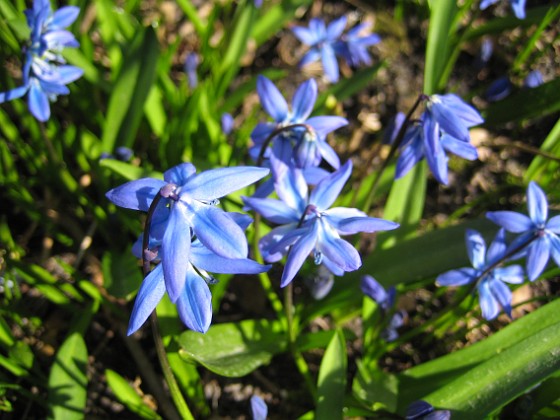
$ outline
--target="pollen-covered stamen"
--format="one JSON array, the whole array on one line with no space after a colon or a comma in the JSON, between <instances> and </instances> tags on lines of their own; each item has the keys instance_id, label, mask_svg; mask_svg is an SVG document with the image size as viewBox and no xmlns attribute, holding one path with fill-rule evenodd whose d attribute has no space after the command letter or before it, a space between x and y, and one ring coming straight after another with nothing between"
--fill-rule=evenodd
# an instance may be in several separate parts
<instances>
[{"instance_id":1,"label":"pollen-covered stamen","mask_svg":"<svg viewBox=\"0 0 560 420\"><path fill-rule=\"evenodd\" d=\"M322 262L323 258L323 254L319 251L315 250L314 253L314 262L316 265L320 265Z\"/></svg>"},{"instance_id":2,"label":"pollen-covered stamen","mask_svg":"<svg viewBox=\"0 0 560 420\"><path fill-rule=\"evenodd\" d=\"M179 200L178 189L179 188L176 184L170 183L168 183L160 189L160 195L164 198L168 198L174 200L172 201L177 201Z\"/></svg>"}]
</instances>

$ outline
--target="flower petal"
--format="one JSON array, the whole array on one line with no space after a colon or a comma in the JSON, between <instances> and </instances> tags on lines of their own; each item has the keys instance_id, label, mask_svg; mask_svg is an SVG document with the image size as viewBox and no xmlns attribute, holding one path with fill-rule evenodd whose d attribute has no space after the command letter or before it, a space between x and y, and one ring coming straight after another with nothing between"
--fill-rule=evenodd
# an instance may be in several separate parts
<instances>
[{"instance_id":1,"label":"flower petal","mask_svg":"<svg viewBox=\"0 0 560 420\"><path fill-rule=\"evenodd\" d=\"M369 275L363 275L361 282L361 289L363 293L372 299L379 304L382 305L387 301L388 295L384 287L371 276Z\"/></svg>"},{"instance_id":2,"label":"flower petal","mask_svg":"<svg viewBox=\"0 0 560 420\"><path fill-rule=\"evenodd\" d=\"M275 199L269 199L265 198L261 199L257 198L242 197L244 204L261 215L268 220L277 224L285 224L299 221L299 214L292 208L287 205L283 202Z\"/></svg>"},{"instance_id":3,"label":"flower petal","mask_svg":"<svg viewBox=\"0 0 560 420\"><path fill-rule=\"evenodd\" d=\"M310 79L300 85L296 91L292 100L292 121L302 122L305 121L312 111L317 97L317 85L314 79Z\"/></svg>"},{"instance_id":4,"label":"flower petal","mask_svg":"<svg viewBox=\"0 0 560 420\"><path fill-rule=\"evenodd\" d=\"M264 272L270 269L271 265L263 265L247 258L233 259L226 258L219 256L202 246L193 246L191 249L191 253L190 257L191 261L194 266L203 270L215 273L232 274L256 274Z\"/></svg>"},{"instance_id":5,"label":"flower petal","mask_svg":"<svg viewBox=\"0 0 560 420\"><path fill-rule=\"evenodd\" d=\"M475 147L469 143L459 140L445 133L440 140L442 145L445 150L458 156L464 159L472 161L478 159L478 153L476 147Z\"/></svg>"},{"instance_id":6,"label":"flower petal","mask_svg":"<svg viewBox=\"0 0 560 420\"><path fill-rule=\"evenodd\" d=\"M489 286L488 281L483 281L479 283L478 287L480 305L483 317L487 320L493 320L498 314L500 310L498 303L491 290Z\"/></svg>"},{"instance_id":7,"label":"flower petal","mask_svg":"<svg viewBox=\"0 0 560 420\"><path fill-rule=\"evenodd\" d=\"M29 89L29 87L27 86L22 86L9 90L10 91L0 93L0 103L1 103L15 99L19 98L25 95Z\"/></svg>"},{"instance_id":8,"label":"flower petal","mask_svg":"<svg viewBox=\"0 0 560 420\"><path fill-rule=\"evenodd\" d=\"M476 231L471 229L467 229L465 235L468 256L471 263L473 267L480 270L485 266L485 262L486 246L485 242L481 234Z\"/></svg>"},{"instance_id":9,"label":"flower petal","mask_svg":"<svg viewBox=\"0 0 560 420\"><path fill-rule=\"evenodd\" d=\"M462 286L470 283L476 279L478 271L469 267L468 267L458 269L449 271L439 275L436 280L436 284L439 286Z\"/></svg>"},{"instance_id":10,"label":"flower petal","mask_svg":"<svg viewBox=\"0 0 560 420\"><path fill-rule=\"evenodd\" d=\"M163 236L161 250L161 257L163 268L166 288L171 301L175 303L183 291L188 270L191 244L191 227L189 221L189 216L187 207L180 201L173 203L171 209L165 232Z\"/></svg>"},{"instance_id":11,"label":"flower petal","mask_svg":"<svg viewBox=\"0 0 560 420\"><path fill-rule=\"evenodd\" d=\"M439 126L434 118L425 118L423 128L424 135L423 144L424 142L425 155L427 162L435 178L442 184L447 185L448 181L448 175L447 158L439 138L440 134Z\"/></svg>"},{"instance_id":12,"label":"flower petal","mask_svg":"<svg viewBox=\"0 0 560 420\"><path fill-rule=\"evenodd\" d=\"M336 171L321 181L311 193L309 200L309 203L314 205L321 211L327 210L334 202L338 197L344 185L350 176L352 171L352 161L348 160L345 164Z\"/></svg>"},{"instance_id":13,"label":"flower petal","mask_svg":"<svg viewBox=\"0 0 560 420\"><path fill-rule=\"evenodd\" d=\"M172 183L178 186L182 186L186 183L188 179L194 175L197 169L190 163L182 163L165 171L164 176L164 180L168 183Z\"/></svg>"},{"instance_id":14,"label":"flower petal","mask_svg":"<svg viewBox=\"0 0 560 420\"><path fill-rule=\"evenodd\" d=\"M281 93L269 79L261 75L259 75L257 79L257 91L262 105L266 112L277 122L283 122L288 116L288 105Z\"/></svg>"},{"instance_id":15,"label":"flower petal","mask_svg":"<svg viewBox=\"0 0 560 420\"><path fill-rule=\"evenodd\" d=\"M348 120L342 117L336 116L318 116L314 117L310 117L305 123L313 127L318 137L322 139L328 134L343 126L348 125Z\"/></svg>"},{"instance_id":16,"label":"flower petal","mask_svg":"<svg viewBox=\"0 0 560 420\"><path fill-rule=\"evenodd\" d=\"M519 233L533 229L534 226L533 223L529 217L523 214L511 211L495 211L493 212L487 212L486 217L493 222L505 228L508 232Z\"/></svg>"},{"instance_id":17,"label":"flower petal","mask_svg":"<svg viewBox=\"0 0 560 420\"><path fill-rule=\"evenodd\" d=\"M340 234L354 234L360 232L366 232L370 233L372 232L392 230L398 228L399 224L394 222L378 218L368 217L353 217L340 221L337 225L337 229Z\"/></svg>"},{"instance_id":18,"label":"flower petal","mask_svg":"<svg viewBox=\"0 0 560 420\"><path fill-rule=\"evenodd\" d=\"M308 231L308 233L300 237L296 243L292 247L289 252L282 276L281 281L281 287L284 287L291 282L305 261L307 257L314 248L317 241L317 227L315 223Z\"/></svg>"},{"instance_id":19,"label":"flower petal","mask_svg":"<svg viewBox=\"0 0 560 420\"><path fill-rule=\"evenodd\" d=\"M106 197L117 206L125 208L147 212L154 198L162 187L166 185L164 181L152 178L144 178L137 180L128 182L107 192Z\"/></svg>"},{"instance_id":20,"label":"flower petal","mask_svg":"<svg viewBox=\"0 0 560 420\"><path fill-rule=\"evenodd\" d=\"M495 279L489 280L489 287L494 297L507 314L511 317L511 303L512 295L510 289L502 281Z\"/></svg>"},{"instance_id":21,"label":"flower petal","mask_svg":"<svg viewBox=\"0 0 560 420\"><path fill-rule=\"evenodd\" d=\"M493 270L493 274L496 279L512 284L520 284L524 282L525 276L524 270L521 266L517 265L511 265L513 266L502 267L498 267Z\"/></svg>"},{"instance_id":22,"label":"flower petal","mask_svg":"<svg viewBox=\"0 0 560 420\"><path fill-rule=\"evenodd\" d=\"M52 19L49 24L49 29L64 28L68 27L75 21L78 16L80 11L79 7L73 6L65 6L55 11L52 16Z\"/></svg>"},{"instance_id":23,"label":"flower petal","mask_svg":"<svg viewBox=\"0 0 560 420\"><path fill-rule=\"evenodd\" d=\"M198 332L205 333L208 329L210 325L212 317L212 298L211 293L204 279L197 274L189 264L188 276L185 283L185 286L177 302L177 307L180 318L188 328Z\"/></svg>"},{"instance_id":24,"label":"flower petal","mask_svg":"<svg viewBox=\"0 0 560 420\"><path fill-rule=\"evenodd\" d=\"M37 79L32 78L28 98L28 103L29 109L32 115L40 121L43 122L47 121L50 117L50 107L48 98Z\"/></svg>"},{"instance_id":25,"label":"flower petal","mask_svg":"<svg viewBox=\"0 0 560 420\"><path fill-rule=\"evenodd\" d=\"M334 51L330 45L325 44L321 50L321 60L323 65L323 69L325 74L330 82L335 83L339 80L339 69L338 65Z\"/></svg>"},{"instance_id":26,"label":"flower petal","mask_svg":"<svg viewBox=\"0 0 560 420\"><path fill-rule=\"evenodd\" d=\"M247 166L243 167L231 167L208 170L188 179L180 194L186 193L193 198L199 200L213 200L250 185L266 176L270 171L266 168L252 167Z\"/></svg>"},{"instance_id":27,"label":"flower petal","mask_svg":"<svg viewBox=\"0 0 560 420\"><path fill-rule=\"evenodd\" d=\"M137 331L144 323L159 303L165 292L165 285L162 264L159 264L146 276L142 283L136 298L128 326L127 335L130 335Z\"/></svg>"},{"instance_id":28,"label":"flower petal","mask_svg":"<svg viewBox=\"0 0 560 420\"><path fill-rule=\"evenodd\" d=\"M526 267L528 276L530 281L537 279L544 269L550 257L550 242L547 236L543 236L530 244L528 249Z\"/></svg>"},{"instance_id":29,"label":"flower petal","mask_svg":"<svg viewBox=\"0 0 560 420\"><path fill-rule=\"evenodd\" d=\"M529 216L535 225L540 227L545 225L548 214L548 204L546 196L541 188L533 180L529 184L527 191L527 200Z\"/></svg>"}]
</instances>

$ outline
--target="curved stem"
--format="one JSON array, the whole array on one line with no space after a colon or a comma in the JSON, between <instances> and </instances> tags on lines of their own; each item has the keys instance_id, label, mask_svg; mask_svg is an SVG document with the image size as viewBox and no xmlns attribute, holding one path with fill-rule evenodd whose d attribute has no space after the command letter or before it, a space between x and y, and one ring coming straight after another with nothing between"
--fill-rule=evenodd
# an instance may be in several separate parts
<instances>
[{"instance_id":1,"label":"curved stem","mask_svg":"<svg viewBox=\"0 0 560 420\"><path fill-rule=\"evenodd\" d=\"M274 130L270 134L265 140L262 145L257 159L257 166L262 166L262 162L264 159L264 155L267 148L275 137L285 131L290 130L294 128L304 128L308 132L313 133L313 128L307 124L301 123L297 123L290 125L279 127Z\"/></svg>"},{"instance_id":2,"label":"curved stem","mask_svg":"<svg viewBox=\"0 0 560 420\"><path fill-rule=\"evenodd\" d=\"M396 153L404 138L404 136L409 125L413 114L422 101L426 99L426 94L420 94L406 116L401 126L395 139L392 144L389 152L380 169L377 173L369 193L362 209L363 211L368 212L371 205L381 177L390 162ZM371 167L371 162L367 165Z\"/></svg>"},{"instance_id":3,"label":"curved stem","mask_svg":"<svg viewBox=\"0 0 560 420\"><path fill-rule=\"evenodd\" d=\"M177 419L195 420L179 388L170 366L160 332L156 312L154 311L150 316L154 341L158 358L160 363L165 380L168 386L173 400L179 413L174 413ZM150 253L149 246L149 233L151 225L151 221L156 208L162 197L161 190L154 198L149 208L143 234L142 249L142 263L144 278L148 275L151 270L150 263L150 259L145 257Z\"/></svg>"}]
</instances>

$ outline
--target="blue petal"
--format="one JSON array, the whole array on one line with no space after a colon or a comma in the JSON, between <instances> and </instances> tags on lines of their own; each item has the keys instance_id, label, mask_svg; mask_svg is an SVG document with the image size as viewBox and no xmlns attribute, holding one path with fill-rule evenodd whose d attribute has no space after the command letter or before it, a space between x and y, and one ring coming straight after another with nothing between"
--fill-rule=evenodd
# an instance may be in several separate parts
<instances>
[{"instance_id":1,"label":"blue petal","mask_svg":"<svg viewBox=\"0 0 560 420\"><path fill-rule=\"evenodd\" d=\"M31 83L28 98L28 104L30 111L34 117L38 119L39 121L44 122L48 120L50 116L50 107L48 97L42 89L38 81L35 78Z\"/></svg>"},{"instance_id":2,"label":"blue petal","mask_svg":"<svg viewBox=\"0 0 560 420\"><path fill-rule=\"evenodd\" d=\"M324 45L321 51L321 59L323 66L324 72L330 82L335 83L339 80L339 69L338 65L334 51L330 45Z\"/></svg>"},{"instance_id":3,"label":"blue petal","mask_svg":"<svg viewBox=\"0 0 560 420\"><path fill-rule=\"evenodd\" d=\"M144 323L159 303L165 292L165 287L162 264L159 264L146 276L142 283L136 298L130 319L127 334L130 335L137 331Z\"/></svg>"},{"instance_id":4,"label":"blue petal","mask_svg":"<svg viewBox=\"0 0 560 420\"><path fill-rule=\"evenodd\" d=\"M346 271L353 271L359 268L362 264L360 256L356 249L348 242L338 237L332 235L332 233L328 227L324 227L327 222L321 220L320 222L323 227L319 229L318 241L316 246L317 250L323 254L337 266Z\"/></svg>"},{"instance_id":5,"label":"blue petal","mask_svg":"<svg viewBox=\"0 0 560 420\"><path fill-rule=\"evenodd\" d=\"M66 30L54 30L44 34L42 38L46 45L46 48L50 50L55 50L59 49L63 47L79 47L79 44L72 33Z\"/></svg>"},{"instance_id":6,"label":"blue petal","mask_svg":"<svg viewBox=\"0 0 560 420\"><path fill-rule=\"evenodd\" d=\"M340 161L338 155L330 145L325 141L317 140L317 146L321 155L327 163L328 162L335 170L340 168Z\"/></svg>"},{"instance_id":7,"label":"blue petal","mask_svg":"<svg viewBox=\"0 0 560 420\"><path fill-rule=\"evenodd\" d=\"M388 297L387 293L382 285L375 280L372 276L368 275L363 275L361 282L361 289L363 293L372 299L379 304L383 304L387 301Z\"/></svg>"},{"instance_id":8,"label":"blue petal","mask_svg":"<svg viewBox=\"0 0 560 420\"><path fill-rule=\"evenodd\" d=\"M449 111L455 114L462 122L466 127L471 127L483 123L484 121L479 112L473 107L464 102L461 98L454 94L447 94L439 97L445 104L449 109Z\"/></svg>"},{"instance_id":9,"label":"blue petal","mask_svg":"<svg viewBox=\"0 0 560 420\"><path fill-rule=\"evenodd\" d=\"M425 416L434 411L433 406L423 400L419 400L412 403L408 406L405 419L409 420L416 419L424 419L424 415Z\"/></svg>"},{"instance_id":10,"label":"blue petal","mask_svg":"<svg viewBox=\"0 0 560 420\"><path fill-rule=\"evenodd\" d=\"M530 244L527 253L527 273L530 281L537 279L544 269L550 257L550 242L547 236L543 236Z\"/></svg>"},{"instance_id":11,"label":"blue petal","mask_svg":"<svg viewBox=\"0 0 560 420\"><path fill-rule=\"evenodd\" d=\"M524 282L524 271L522 267L518 265L511 265L513 266L501 267L496 268L492 271L495 278L501 281L507 282L511 284L520 284Z\"/></svg>"},{"instance_id":12,"label":"blue petal","mask_svg":"<svg viewBox=\"0 0 560 420\"><path fill-rule=\"evenodd\" d=\"M406 175L424 156L424 147L422 139L420 136L416 136L410 143L401 150L400 155L397 162L395 174L395 179L398 179Z\"/></svg>"},{"instance_id":13,"label":"blue petal","mask_svg":"<svg viewBox=\"0 0 560 420\"><path fill-rule=\"evenodd\" d=\"M470 141L468 128L456 114L453 110L448 107L441 96L437 95L433 95L431 99L430 106L429 108L434 119L441 127L443 131L458 139L468 143Z\"/></svg>"},{"instance_id":14,"label":"blue petal","mask_svg":"<svg viewBox=\"0 0 560 420\"><path fill-rule=\"evenodd\" d=\"M262 105L266 112L277 122L283 122L288 116L288 106L283 96L273 83L267 78L259 74L257 81L257 91Z\"/></svg>"},{"instance_id":15,"label":"blue petal","mask_svg":"<svg viewBox=\"0 0 560 420\"><path fill-rule=\"evenodd\" d=\"M331 22L330 22L326 29L327 34L327 38L331 41L338 39L344 30L346 25L347 20L345 16L343 16Z\"/></svg>"},{"instance_id":16,"label":"blue petal","mask_svg":"<svg viewBox=\"0 0 560 420\"><path fill-rule=\"evenodd\" d=\"M528 209L529 215L534 224L539 227L544 227L546 220L548 217L548 204L546 196L541 188L532 180L529 184L527 191L527 197Z\"/></svg>"},{"instance_id":17,"label":"blue petal","mask_svg":"<svg viewBox=\"0 0 560 420\"><path fill-rule=\"evenodd\" d=\"M15 99L19 98L25 95L29 89L29 87L27 86L22 86L10 90L6 92L0 93L0 103L1 103Z\"/></svg>"},{"instance_id":18,"label":"blue petal","mask_svg":"<svg viewBox=\"0 0 560 420\"><path fill-rule=\"evenodd\" d=\"M253 130L250 136L254 143L259 146L258 148L257 157L260 153L261 146L272 132L276 129L277 125L276 123L258 123L256 127Z\"/></svg>"},{"instance_id":19,"label":"blue petal","mask_svg":"<svg viewBox=\"0 0 560 420\"><path fill-rule=\"evenodd\" d=\"M311 193L309 200L309 203L314 205L321 211L327 210L334 202L338 197L344 185L350 176L352 171L352 161L349 160L335 172L328 177L322 180Z\"/></svg>"},{"instance_id":20,"label":"blue petal","mask_svg":"<svg viewBox=\"0 0 560 420\"><path fill-rule=\"evenodd\" d=\"M321 51L317 49L314 48L307 52L302 58L299 63L299 67L303 67L308 64L319 60L321 57Z\"/></svg>"},{"instance_id":21,"label":"blue petal","mask_svg":"<svg viewBox=\"0 0 560 420\"><path fill-rule=\"evenodd\" d=\"M488 250L486 259L487 261L486 265L488 266L492 265L500 260L504 255L506 253L507 247L505 235L505 229L501 228L496 235Z\"/></svg>"},{"instance_id":22,"label":"blue petal","mask_svg":"<svg viewBox=\"0 0 560 420\"><path fill-rule=\"evenodd\" d=\"M483 317L487 320L493 320L498 314L500 310L498 303L492 293L489 286L488 281L483 281L479 283L478 287L480 305Z\"/></svg>"},{"instance_id":23,"label":"blue petal","mask_svg":"<svg viewBox=\"0 0 560 420\"><path fill-rule=\"evenodd\" d=\"M308 119L305 123L313 127L318 137L322 139L329 133L343 126L348 125L348 120L342 117L334 116L316 116Z\"/></svg>"},{"instance_id":24,"label":"blue petal","mask_svg":"<svg viewBox=\"0 0 560 420\"><path fill-rule=\"evenodd\" d=\"M442 145L445 150L454 154L464 159L470 160L472 161L478 159L478 153L476 147L475 147L469 143L456 139L448 134L444 134L440 140Z\"/></svg>"},{"instance_id":25,"label":"blue petal","mask_svg":"<svg viewBox=\"0 0 560 420\"><path fill-rule=\"evenodd\" d=\"M305 27L301 27L297 26L297 27L292 28L292 31L295 36L303 43L311 46L317 43L317 38L315 32Z\"/></svg>"},{"instance_id":26,"label":"blue petal","mask_svg":"<svg viewBox=\"0 0 560 420\"><path fill-rule=\"evenodd\" d=\"M329 175L330 173L324 169L319 167L309 167L302 170L306 183L310 185L316 185L323 179Z\"/></svg>"},{"instance_id":27,"label":"blue petal","mask_svg":"<svg viewBox=\"0 0 560 420\"><path fill-rule=\"evenodd\" d=\"M503 76L493 81L487 89L485 93L486 99L490 102L496 102L504 99L512 93L513 85L508 76Z\"/></svg>"},{"instance_id":28,"label":"blue petal","mask_svg":"<svg viewBox=\"0 0 560 420\"><path fill-rule=\"evenodd\" d=\"M242 229L222 210L218 208L193 202L188 205L189 210L192 215L192 225L194 232L200 241L207 247L215 253L223 257L230 258L243 258L247 257L248 251L248 247L245 235Z\"/></svg>"},{"instance_id":29,"label":"blue petal","mask_svg":"<svg viewBox=\"0 0 560 420\"><path fill-rule=\"evenodd\" d=\"M261 215L268 220L277 224L284 224L294 222L298 222L300 217L293 208L288 207L284 202L273 199L265 199L242 197L244 204Z\"/></svg>"},{"instance_id":30,"label":"blue petal","mask_svg":"<svg viewBox=\"0 0 560 420\"><path fill-rule=\"evenodd\" d=\"M354 234L360 232L366 232L370 233L380 231L392 230L398 228L399 224L394 222L382 219L370 217L353 217L339 222L336 227L340 234Z\"/></svg>"},{"instance_id":31,"label":"blue petal","mask_svg":"<svg viewBox=\"0 0 560 420\"><path fill-rule=\"evenodd\" d=\"M500 281L496 279L489 280L489 287L494 297L507 314L511 317L511 301L512 295L510 290L507 285Z\"/></svg>"},{"instance_id":32,"label":"blue petal","mask_svg":"<svg viewBox=\"0 0 560 420\"><path fill-rule=\"evenodd\" d=\"M246 258L232 259L221 257L202 246L192 246L190 258L193 265L198 268L214 273L233 274L257 274L267 271L272 267L269 265L264 265L260 264L255 261Z\"/></svg>"},{"instance_id":33,"label":"blue petal","mask_svg":"<svg viewBox=\"0 0 560 420\"><path fill-rule=\"evenodd\" d=\"M476 231L471 229L467 229L465 233L466 244L467 248L467 253L473 267L477 269L482 269L485 265L486 244L481 234Z\"/></svg>"},{"instance_id":34,"label":"blue petal","mask_svg":"<svg viewBox=\"0 0 560 420\"><path fill-rule=\"evenodd\" d=\"M296 168L273 156L271 156L270 162L274 180L275 189L277 194L286 205L297 211L297 215L298 219L305 210L307 203L308 188L301 170Z\"/></svg>"},{"instance_id":35,"label":"blue petal","mask_svg":"<svg viewBox=\"0 0 560 420\"><path fill-rule=\"evenodd\" d=\"M199 200L213 200L250 185L266 176L270 172L268 168L251 167L248 166L244 167L231 167L208 170L188 179L180 194L186 193L193 198Z\"/></svg>"},{"instance_id":36,"label":"blue petal","mask_svg":"<svg viewBox=\"0 0 560 420\"><path fill-rule=\"evenodd\" d=\"M526 1L524 0L511 0L511 6L514 12L515 16L519 19L525 19L525 5Z\"/></svg>"},{"instance_id":37,"label":"blue petal","mask_svg":"<svg viewBox=\"0 0 560 420\"><path fill-rule=\"evenodd\" d=\"M68 84L76 80L82 76L84 72L81 68L69 65L58 66L59 83L64 84Z\"/></svg>"},{"instance_id":38,"label":"blue petal","mask_svg":"<svg viewBox=\"0 0 560 420\"><path fill-rule=\"evenodd\" d=\"M161 257L164 273L166 288L172 303L176 302L183 290L187 274L191 243L191 234L187 207L180 201L173 203L165 232L162 240Z\"/></svg>"},{"instance_id":39,"label":"blue petal","mask_svg":"<svg viewBox=\"0 0 560 420\"><path fill-rule=\"evenodd\" d=\"M459 269L451 270L442 274L437 277L436 282L439 286L460 286L468 284L472 282L476 278L478 274L477 270L469 267Z\"/></svg>"},{"instance_id":40,"label":"blue petal","mask_svg":"<svg viewBox=\"0 0 560 420\"><path fill-rule=\"evenodd\" d=\"M131 181L111 190L106 193L106 197L117 206L125 208L143 211L147 212L154 198L162 187L166 185L164 181L151 178L142 178L142 179Z\"/></svg>"},{"instance_id":41,"label":"blue petal","mask_svg":"<svg viewBox=\"0 0 560 420\"><path fill-rule=\"evenodd\" d=\"M295 121L299 121L303 122L311 113L313 109L317 96L317 85L314 79L310 79L299 86L294 95L292 102L292 119Z\"/></svg>"},{"instance_id":42,"label":"blue petal","mask_svg":"<svg viewBox=\"0 0 560 420\"><path fill-rule=\"evenodd\" d=\"M496 211L492 212L487 212L486 217L493 222L505 228L508 232L519 233L533 229L533 223L529 217L523 214L511 211Z\"/></svg>"},{"instance_id":43,"label":"blue petal","mask_svg":"<svg viewBox=\"0 0 560 420\"><path fill-rule=\"evenodd\" d=\"M65 28L71 25L75 21L78 16L80 11L79 7L71 6L66 6L59 9L53 13L52 18L49 24L49 28Z\"/></svg>"},{"instance_id":44,"label":"blue petal","mask_svg":"<svg viewBox=\"0 0 560 420\"><path fill-rule=\"evenodd\" d=\"M251 407L253 420L267 420L268 409L266 403L258 396L255 395L251 397Z\"/></svg>"},{"instance_id":45,"label":"blue petal","mask_svg":"<svg viewBox=\"0 0 560 420\"><path fill-rule=\"evenodd\" d=\"M550 233L548 234L547 235L548 239L550 242L550 248L552 256L557 265L560 266L560 239L556 234L552 234Z\"/></svg>"},{"instance_id":46,"label":"blue petal","mask_svg":"<svg viewBox=\"0 0 560 420\"><path fill-rule=\"evenodd\" d=\"M447 185L448 181L448 176L447 159L440 141L439 135L440 135L438 123L432 118L425 118L423 127L424 133L424 139L425 156L428 164L435 178L442 184Z\"/></svg>"},{"instance_id":47,"label":"blue petal","mask_svg":"<svg viewBox=\"0 0 560 420\"><path fill-rule=\"evenodd\" d=\"M288 254L288 256L281 279L281 287L284 287L291 282L305 261L307 257L314 248L317 241L317 228L316 224L313 224L312 228L308 230L307 234L300 237L298 241L293 245Z\"/></svg>"},{"instance_id":48,"label":"blue petal","mask_svg":"<svg viewBox=\"0 0 560 420\"><path fill-rule=\"evenodd\" d=\"M276 262L280 260L284 254L286 254L288 250L287 248L276 251L277 244L283 240L286 234L296 229L297 223L280 226L273 229L259 240L259 249L265 262Z\"/></svg>"},{"instance_id":49,"label":"blue petal","mask_svg":"<svg viewBox=\"0 0 560 420\"><path fill-rule=\"evenodd\" d=\"M165 171L164 176L164 180L168 183L172 183L178 186L182 186L186 183L188 179L194 175L197 169L190 163L182 163Z\"/></svg>"},{"instance_id":50,"label":"blue petal","mask_svg":"<svg viewBox=\"0 0 560 420\"><path fill-rule=\"evenodd\" d=\"M498 2L498 0L482 0L480 4L480 9L483 10L492 5Z\"/></svg>"},{"instance_id":51,"label":"blue petal","mask_svg":"<svg viewBox=\"0 0 560 420\"><path fill-rule=\"evenodd\" d=\"M210 325L212 317L212 298L211 293L204 279L197 274L189 264L188 276L185 283L185 286L177 302L177 307L180 318L188 328L198 332L205 333L208 329Z\"/></svg>"},{"instance_id":52,"label":"blue petal","mask_svg":"<svg viewBox=\"0 0 560 420\"><path fill-rule=\"evenodd\" d=\"M559 216L555 216L548 220L548 221L545 226L547 230L556 234L560 234L560 214Z\"/></svg>"},{"instance_id":53,"label":"blue petal","mask_svg":"<svg viewBox=\"0 0 560 420\"><path fill-rule=\"evenodd\" d=\"M343 276L345 272L341 268L336 265L327 257L323 255L322 260L322 265L324 265L330 272L336 276Z\"/></svg>"}]
</instances>

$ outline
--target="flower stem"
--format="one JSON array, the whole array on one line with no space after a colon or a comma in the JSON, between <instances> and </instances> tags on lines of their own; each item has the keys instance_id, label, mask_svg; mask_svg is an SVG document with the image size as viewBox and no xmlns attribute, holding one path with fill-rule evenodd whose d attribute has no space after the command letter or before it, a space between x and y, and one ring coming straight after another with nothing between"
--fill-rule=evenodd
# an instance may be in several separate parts
<instances>
[{"instance_id":1,"label":"flower stem","mask_svg":"<svg viewBox=\"0 0 560 420\"><path fill-rule=\"evenodd\" d=\"M426 95L420 94L406 116L400 128L396 137L391 146L389 153L383 162L381 167L377 173L369 193L362 208L363 211L368 212L371 205L380 180L386 168L396 153L404 138L404 136L409 125L413 114L422 101L426 99ZM371 166L371 161L370 163L366 166Z\"/></svg>"},{"instance_id":2,"label":"flower stem","mask_svg":"<svg viewBox=\"0 0 560 420\"><path fill-rule=\"evenodd\" d=\"M157 354L164 377L170 391L173 400L178 411L178 418L190 420L195 420L179 388L170 366L160 332L156 312L151 313L151 320L153 336ZM143 240L142 263L144 278L148 275L151 269L150 260L146 257L149 252L149 233L151 225L151 220L162 196L160 191L154 198L149 208L143 234Z\"/></svg>"},{"instance_id":3,"label":"flower stem","mask_svg":"<svg viewBox=\"0 0 560 420\"><path fill-rule=\"evenodd\" d=\"M282 133L282 132L290 130L294 128L303 128L307 131L311 133L313 132L313 128L307 124L301 123L296 123L291 125L283 126L279 127L272 131L268 137L266 138L261 147L257 161L257 166L261 166L264 159L264 155L268 146L276 136Z\"/></svg>"}]
</instances>

